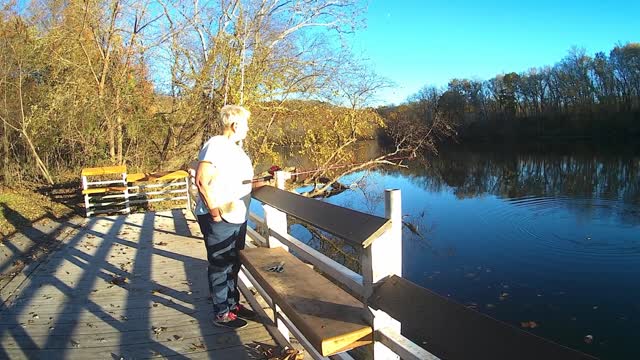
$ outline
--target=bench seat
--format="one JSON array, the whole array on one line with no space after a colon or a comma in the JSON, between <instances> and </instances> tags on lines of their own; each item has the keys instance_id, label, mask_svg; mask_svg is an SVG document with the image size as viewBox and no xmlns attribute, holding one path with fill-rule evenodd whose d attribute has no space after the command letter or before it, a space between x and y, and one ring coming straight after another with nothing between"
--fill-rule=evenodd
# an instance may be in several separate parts
<instances>
[{"instance_id":1,"label":"bench seat","mask_svg":"<svg viewBox=\"0 0 640 360\"><path fill-rule=\"evenodd\" d=\"M240 251L241 262L291 321L303 334L320 354L328 356L360 346L372 343L374 330L363 320L364 304L309 267L300 260L282 248L254 248ZM267 271L271 267L281 262L285 262L284 271L280 273Z\"/></svg>"},{"instance_id":2,"label":"bench seat","mask_svg":"<svg viewBox=\"0 0 640 360\"><path fill-rule=\"evenodd\" d=\"M99 167L91 168L84 168L81 172L81 176L96 176L116 174L123 174L127 172L125 164L118 166Z\"/></svg>"}]
</instances>

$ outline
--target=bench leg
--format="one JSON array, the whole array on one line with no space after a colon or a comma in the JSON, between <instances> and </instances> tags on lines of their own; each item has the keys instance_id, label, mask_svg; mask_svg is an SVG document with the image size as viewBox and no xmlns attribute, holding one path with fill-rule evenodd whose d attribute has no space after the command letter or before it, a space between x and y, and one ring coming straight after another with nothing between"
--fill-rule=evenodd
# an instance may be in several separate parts
<instances>
[{"instance_id":1,"label":"bench leg","mask_svg":"<svg viewBox=\"0 0 640 360\"><path fill-rule=\"evenodd\" d=\"M86 193L84 196L85 212L85 217L89 217L91 213L89 208L90 206L89 197Z\"/></svg>"},{"instance_id":2,"label":"bench leg","mask_svg":"<svg viewBox=\"0 0 640 360\"><path fill-rule=\"evenodd\" d=\"M124 211L128 214L130 214L130 209L129 194L128 189L124 191L125 201L125 207L126 211Z\"/></svg>"}]
</instances>

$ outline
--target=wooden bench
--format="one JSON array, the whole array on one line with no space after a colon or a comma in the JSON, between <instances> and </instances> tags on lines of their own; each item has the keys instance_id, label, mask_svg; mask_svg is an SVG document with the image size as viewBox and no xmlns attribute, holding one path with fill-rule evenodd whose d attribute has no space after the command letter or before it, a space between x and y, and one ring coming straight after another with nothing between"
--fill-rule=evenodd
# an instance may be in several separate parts
<instances>
[{"instance_id":1,"label":"wooden bench","mask_svg":"<svg viewBox=\"0 0 640 360\"><path fill-rule=\"evenodd\" d=\"M111 166L103 167L85 168L81 171L82 187L82 193L84 198L85 210L87 218L92 214L114 212L129 212L129 195L126 181L127 171L126 166L122 165L120 166ZM114 199L120 199L120 201L114 201Z\"/></svg>"},{"instance_id":2,"label":"wooden bench","mask_svg":"<svg viewBox=\"0 0 640 360\"><path fill-rule=\"evenodd\" d=\"M130 204L145 204L162 201L178 201L187 200L187 210L190 206L189 202L188 189L189 182L188 180L189 174L183 170L177 170L175 171L168 171L148 173L139 173L127 174L126 179L131 199Z\"/></svg>"},{"instance_id":3,"label":"wooden bench","mask_svg":"<svg viewBox=\"0 0 640 360\"><path fill-rule=\"evenodd\" d=\"M362 317L364 304L331 282L284 249L279 248L256 248L241 250L240 256L242 263L254 278L260 283L271 298L321 355L328 356L373 342L373 330ZM284 261L284 272L275 272L266 270Z\"/></svg>"},{"instance_id":4,"label":"wooden bench","mask_svg":"<svg viewBox=\"0 0 640 360\"><path fill-rule=\"evenodd\" d=\"M138 173L128 174L126 166L114 166L86 168L81 171L82 189L87 217L93 214L119 212L129 213L131 204L146 204L161 201L187 201L187 208L190 208L188 192L188 173L183 170L148 173ZM119 201L113 199L120 199Z\"/></svg>"}]
</instances>

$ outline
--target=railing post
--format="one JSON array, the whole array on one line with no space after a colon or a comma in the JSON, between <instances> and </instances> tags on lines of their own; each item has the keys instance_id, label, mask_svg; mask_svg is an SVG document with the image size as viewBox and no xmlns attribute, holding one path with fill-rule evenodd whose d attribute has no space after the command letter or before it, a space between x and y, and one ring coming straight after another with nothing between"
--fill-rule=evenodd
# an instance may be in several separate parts
<instances>
[{"instance_id":1,"label":"railing post","mask_svg":"<svg viewBox=\"0 0 640 360\"><path fill-rule=\"evenodd\" d=\"M196 174L198 163L197 161L192 161L187 166L188 170L187 171L188 175L187 180L187 185L188 209L191 213L194 219L198 219L195 213L197 200L199 196L199 193L195 181Z\"/></svg>"},{"instance_id":2,"label":"railing post","mask_svg":"<svg viewBox=\"0 0 640 360\"><path fill-rule=\"evenodd\" d=\"M286 214L268 205L264 205L265 222L269 232L272 229L282 234L287 234L288 230ZM282 171L275 172L276 187L280 189L284 189L287 173ZM267 245L269 248L282 247L288 251L288 247L283 244L274 237L268 234L267 239Z\"/></svg>"},{"instance_id":3,"label":"railing post","mask_svg":"<svg viewBox=\"0 0 640 360\"><path fill-rule=\"evenodd\" d=\"M84 194L85 214L86 217L89 217L90 213L90 207L89 194ZM83 190L87 190L88 188L88 181L86 176L81 176L82 180L82 186Z\"/></svg>"},{"instance_id":4,"label":"railing post","mask_svg":"<svg viewBox=\"0 0 640 360\"><path fill-rule=\"evenodd\" d=\"M401 192L397 189L385 190L385 217L391 221L391 227L365 249L362 256L362 266L365 306L365 315L372 325L375 337L375 331L384 328L392 329L400 333L402 324L382 311L372 309L366 304L366 300L370 297L377 282L391 275L402 276L402 224L401 201ZM374 344L374 359L399 359L399 356L377 340Z\"/></svg>"},{"instance_id":5,"label":"railing post","mask_svg":"<svg viewBox=\"0 0 640 360\"><path fill-rule=\"evenodd\" d=\"M267 205L263 205L265 217L265 223L267 227L267 246L270 248L281 247L288 251L288 247L274 237L270 233L271 229L272 229L282 234L287 234L288 230L287 220L286 216L287 214ZM278 305L274 303L274 321L279 332L288 340L290 339L290 333L283 321L278 318L278 314L281 310ZM276 187L284 190L287 173L282 171L275 172Z\"/></svg>"},{"instance_id":6,"label":"railing post","mask_svg":"<svg viewBox=\"0 0 640 360\"><path fill-rule=\"evenodd\" d=\"M125 172L126 173L122 173L122 182L125 190L124 191L124 196L126 211L127 214L130 214L131 211L130 206L129 194L127 182L127 173Z\"/></svg>"}]
</instances>

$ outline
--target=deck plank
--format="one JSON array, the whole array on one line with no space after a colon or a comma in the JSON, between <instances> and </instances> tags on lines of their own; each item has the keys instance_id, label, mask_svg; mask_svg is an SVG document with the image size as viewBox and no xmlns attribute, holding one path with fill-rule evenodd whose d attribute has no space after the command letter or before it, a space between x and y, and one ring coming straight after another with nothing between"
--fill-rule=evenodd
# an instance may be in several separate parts
<instances>
[{"instance_id":1,"label":"deck plank","mask_svg":"<svg viewBox=\"0 0 640 360\"><path fill-rule=\"evenodd\" d=\"M0 308L0 358L17 358L77 359L90 358L174 358L257 359L262 357L255 345L276 347L275 342L264 326L257 322L249 322L249 326L237 331L231 331L214 326L211 321L212 311L206 280L206 253L201 239L194 235L199 233L195 222L177 218L169 212L137 214L86 219L82 227L67 234L58 250L39 263L30 265L30 272L3 283L0 294L3 304Z\"/></svg>"}]
</instances>

